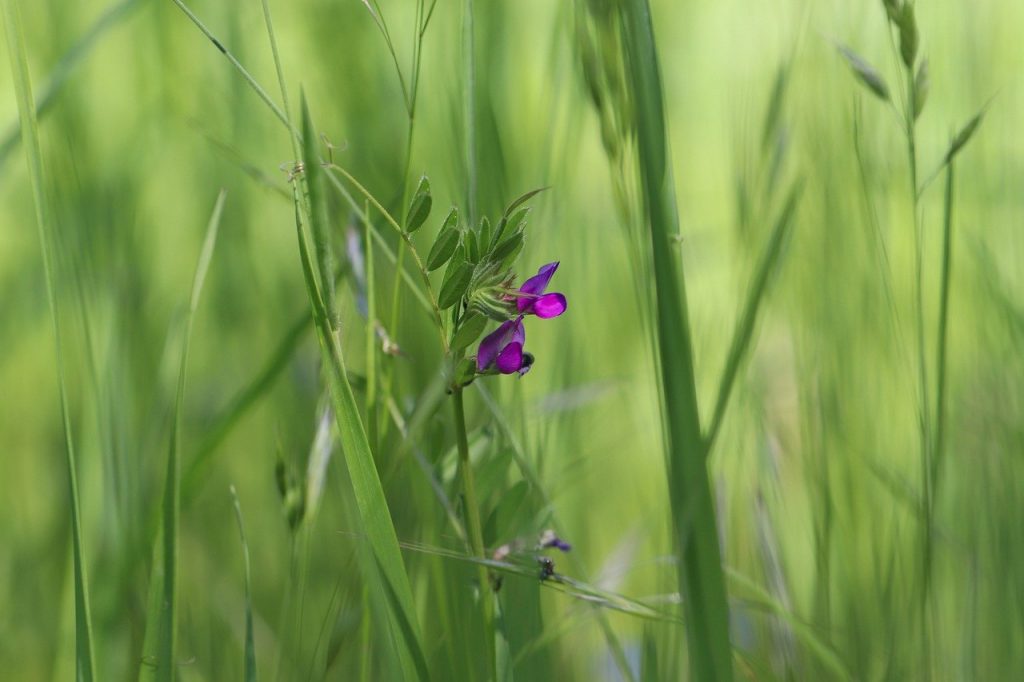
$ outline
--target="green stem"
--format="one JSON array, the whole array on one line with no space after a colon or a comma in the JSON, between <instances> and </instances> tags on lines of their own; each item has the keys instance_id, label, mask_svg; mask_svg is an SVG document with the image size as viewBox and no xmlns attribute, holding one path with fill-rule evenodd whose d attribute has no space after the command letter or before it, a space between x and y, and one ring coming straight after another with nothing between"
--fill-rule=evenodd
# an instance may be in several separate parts
<instances>
[{"instance_id":1,"label":"green stem","mask_svg":"<svg viewBox=\"0 0 1024 682\"><path fill-rule=\"evenodd\" d=\"M466 73L465 109L466 126L467 201L469 224L472 226L476 224L477 214L477 165L475 104L476 96L476 80L475 76L473 0L466 0L464 12L463 37L463 45Z\"/></svg>"},{"instance_id":2,"label":"green stem","mask_svg":"<svg viewBox=\"0 0 1024 682\"><path fill-rule=\"evenodd\" d=\"M406 243L403 239L398 244L392 292L391 319L389 329L391 334L397 335L398 326L401 315L401 283L404 272L404 260ZM408 121L405 153L402 176L403 187L400 206L405 211L409 201L409 171L411 163L411 154L414 129L414 114L410 111ZM383 391L387 396L391 394L394 379L395 365L392 361L387 366L383 381ZM386 428L387 420L382 420L383 427ZM413 110L415 105L415 100L413 100Z\"/></svg>"},{"instance_id":3,"label":"green stem","mask_svg":"<svg viewBox=\"0 0 1024 682\"><path fill-rule=\"evenodd\" d=\"M274 114L288 129L292 136L299 138L299 134L292 125L288 116L272 99L251 74L238 60L212 33L186 5L180 0L172 0L213 45L227 58L259 97L271 110Z\"/></svg>"},{"instance_id":4,"label":"green stem","mask_svg":"<svg viewBox=\"0 0 1024 682\"><path fill-rule=\"evenodd\" d=\"M907 95L904 107L906 124L907 146L914 227L915 261L915 302L920 401L920 455L923 522L922 535L922 572L921 613L923 658L926 665L930 660L930 635L928 631L928 618L933 540L932 524L933 516L932 488L931 484L930 407L925 336L923 282L923 227L920 216L916 150L916 124L914 112L914 75L912 67L905 67Z\"/></svg>"},{"instance_id":5,"label":"green stem","mask_svg":"<svg viewBox=\"0 0 1024 682\"><path fill-rule=\"evenodd\" d=\"M364 220L365 248L365 268L367 303L366 336L366 367L367 383L365 399L366 403L368 440L371 452L379 458L379 425L377 411L377 369L378 363L377 354L376 331L375 327L377 318L376 303L376 290L373 249L370 222ZM368 208L364 213L368 214Z\"/></svg>"},{"instance_id":6,"label":"green stem","mask_svg":"<svg viewBox=\"0 0 1024 682\"><path fill-rule=\"evenodd\" d=\"M442 315L425 266L411 239L411 235L402 228L394 218L361 183L345 169L331 162L327 167L338 172L355 187L358 192L363 195L397 232L407 246L409 252L413 257L425 286L427 296L435 317L441 338L444 351L446 355L449 349L448 340L444 332L444 325Z\"/></svg>"},{"instance_id":7,"label":"green stem","mask_svg":"<svg viewBox=\"0 0 1024 682\"><path fill-rule=\"evenodd\" d=\"M463 484L464 506L472 552L478 558L486 558L483 543L478 500L476 496L473 472L469 458L469 451L466 427L462 388L454 390L453 398L460 476ZM496 659L494 645L494 604L487 569L482 565L477 568L480 585L480 600L483 619L485 644L487 651L488 668L490 678L497 680L496 669Z\"/></svg>"},{"instance_id":8,"label":"green stem","mask_svg":"<svg viewBox=\"0 0 1024 682\"><path fill-rule=\"evenodd\" d=\"M937 359L938 365L937 378L936 422L934 442L934 455L932 463L931 480L933 493L937 489L939 472L945 449L947 386L947 362L949 307L952 254L952 246L954 174L952 159L947 167L947 182L945 195L943 248Z\"/></svg>"}]
</instances>

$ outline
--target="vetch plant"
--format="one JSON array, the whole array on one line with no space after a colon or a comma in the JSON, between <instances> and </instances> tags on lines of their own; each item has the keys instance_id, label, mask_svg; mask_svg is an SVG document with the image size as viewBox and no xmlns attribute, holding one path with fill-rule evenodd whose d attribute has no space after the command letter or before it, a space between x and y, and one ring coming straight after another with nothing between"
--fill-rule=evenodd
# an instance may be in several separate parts
<instances>
[{"instance_id":1,"label":"vetch plant","mask_svg":"<svg viewBox=\"0 0 1024 682\"><path fill-rule=\"evenodd\" d=\"M437 327L449 374L448 391L452 396L459 476L462 486L463 518L472 555L479 560L486 559L479 504L470 458L463 395L463 389L481 375L506 374L524 375L533 365L533 356L525 351L524 317L532 315L543 320L559 316L568 308L565 295L546 290L560 263L548 263L516 289L514 265L525 244L525 229L529 209L522 206L542 189L530 191L512 202L493 227L485 216L476 226L462 226L458 209L452 208L444 220L425 260L420 256L412 237L427 222L434 202L428 178L422 177L406 212L404 225L399 223L363 185L345 169L331 162L322 165L326 173L337 172L371 204L398 233L419 269L433 319ZM478 580L480 607L486 634L488 668L497 680L497 658L495 650L495 608L492 582L484 565L480 563ZM480 342L475 357L467 352L485 330L488 320L500 321L499 327ZM436 296L429 274L444 267L444 273ZM307 138L313 128L307 127Z\"/></svg>"},{"instance_id":2,"label":"vetch plant","mask_svg":"<svg viewBox=\"0 0 1024 682\"><path fill-rule=\"evenodd\" d=\"M447 349L453 376L448 389L453 397L454 421L459 459L459 475L462 485L464 515L472 552L479 559L486 559L474 474L470 463L463 394L463 389L479 375L508 374L525 375L533 365L534 357L525 350L525 316L531 315L544 319L560 316L567 308L566 297L560 293L545 293L559 264L555 261L544 266L517 289L512 289L514 263L523 247L528 209L519 207L540 190L534 190L513 201L493 228L485 217L476 228L459 229L457 210L451 209L428 256L428 268L438 269L447 262L437 305L443 310L450 310L451 332ZM497 659L494 644L494 584L481 564L478 571L479 595L487 645L488 667L497 678ZM475 358L466 357L467 350L484 331L488 319L499 321L499 327L480 342ZM418 192L409 213L417 215L416 205L425 203Z\"/></svg>"}]
</instances>

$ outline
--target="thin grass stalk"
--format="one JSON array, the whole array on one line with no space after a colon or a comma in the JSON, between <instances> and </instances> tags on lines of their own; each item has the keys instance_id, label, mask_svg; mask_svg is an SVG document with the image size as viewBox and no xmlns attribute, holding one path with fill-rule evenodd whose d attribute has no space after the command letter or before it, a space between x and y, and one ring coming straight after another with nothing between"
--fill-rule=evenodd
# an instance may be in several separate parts
<instances>
[{"instance_id":1,"label":"thin grass stalk","mask_svg":"<svg viewBox=\"0 0 1024 682\"><path fill-rule=\"evenodd\" d=\"M540 497L543 507L547 509L554 509L551 498L542 482L539 474L527 456L520 440L483 382L473 383L498 428L511 447L512 456L520 473ZM600 608L595 606L594 613L611 656L622 678L628 682L635 682L635 676L630 666L623 647L610 623L606 613ZM577 556L570 554L568 558L573 575L580 575L583 569ZM560 537L565 535L563 526L552 511L550 522L553 529Z\"/></svg>"},{"instance_id":2,"label":"thin grass stalk","mask_svg":"<svg viewBox=\"0 0 1024 682\"><path fill-rule=\"evenodd\" d=\"M892 280L892 266L875 207L871 199L868 178L861 141L860 130L861 117L859 107L854 110L853 127L853 147L858 169L858 176L862 199L871 224L873 240L879 259L879 270L881 274L883 290L890 309L892 326L897 341L896 346L906 360L900 365L910 372L914 372L911 368L913 363L909 357L903 335L900 314L896 302ZM913 381L912 374L908 379Z\"/></svg>"},{"instance_id":3,"label":"thin grass stalk","mask_svg":"<svg viewBox=\"0 0 1024 682\"><path fill-rule=\"evenodd\" d=\"M689 645L688 654L694 680L727 682L732 679L732 658L729 637L729 617L714 505L704 451L697 400L691 333L688 318L685 284L671 246L678 240L679 231L668 148L661 82L649 5L646 0L627 0L621 5L627 68L630 73L637 118L636 129L644 201L650 234L656 290L656 321L666 435L668 477L673 525L679 558L678 571Z\"/></svg>"},{"instance_id":4,"label":"thin grass stalk","mask_svg":"<svg viewBox=\"0 0 1024 682\"><path fill-rule=\"evenodd\" d=\"M947 429L947 418L949 307L953 251L952 243L954 192L954 164L952 160L947 166L947 179L944 198L944 220L940 299L937 348L938 361L937 376L936 421L935 429L933 467L931 476L934 494L945 451L945 445Z\"/></svg>"},{"instance_id":5,"label":"thin grass stalk","mask_svg":"<svg viewBox=\"0 0 1024 682\"><path fill-rule=\"evenodd\" d=\"M776 222L750 287L746 301L730 347L723 376L719 383L719 392L711 422L705 437L706 456L710 455L724 418L732 388L745 358L750 349L759 310L766 294L771 276L776 272L784 243L789 230L800 194L799 184L791 191L783 210Z\"/></svg>"},{"instance_id":6,"label":"thin grass stalk","mask_svg":"<svg viewBox=\"0 0 1024 682\"><path fill-rule=\"evenodd\" d=\"M292 124L288 115L277 106L256 79L188 7L180 0L172 0L204 35L232 65L295 139L301 142L301 136ZM367 199L378 209L389 224L396 229L404 239L408 239L397 222L363 186L349 173L339 166L329 162L324 168L326 176L331 183L346 199L355 211L361 211L362 207L354 201L350 194L339 182L334 172L341 173ZM418 261L421 276L424 280L431 300L427 299L414 285L410 276L402 269L403 277L415 298L434 312L439 319L439 310L425 271ZM396 257L382 237L374 229L374 237L388 259L392 262L396 262ZM442 332L443 343L447 345L447 339Z\"/></svg>"},{"instance_id":7,"label":"thin grass stalk","mask_svg":"<svg viewBox=\"0 0 1024 682\"><path fill-rule=\"evenodd\" d=\"M465 517L471 548L475 557L482 560L486 559L480 516L480 508L476 494L473 467L470 461L462 389L458 388L453 391L453 405L458 454L459 472L463 487ZM489 678L497 681L497 658L495 648L495 623L494 600L486 566L478 565L479 595L483 620L487 667Z\"/></svg>"},{"instance_id":8,"label":"thin grass stalk","mask_svg":"<svg viewBox=\"0 0 1024 682\"><path fill-rule=\"evenodd\" d=\"M476 84L475 61L474 16L474 0L465 0L463 15L463 54L465 74L464 112L465 118L465 149L467 169L466 188L466 201L468 221L469 226L475 226L477 218L477 146L476 123Z\"/></svg>"},{"instance_id":9,"label":"thin grass stalk","mask_svg":"<svg viewBox=\"0 0 1024 682\"><path fill-rule=\"evenodd\" d=\"M336 314L334 264L330 227L323 195L322 179L323 169L319 161L316 132L306 99L303 93L301 98L302 166L305 178L305 185L307 200L306 208L313 242L320 288L324 304L333 326Z\"/></svg>"},{"instance_id":10,"label":"thin grass stalk","mask_svg":"<svg viewBox=\"0 0 1024 682\"><path fill-rule=\"evenodd\" d=\"M411 589L388 506L351 387L348 381L341 347L318 288L302 228L301 205L296 187L295 208L296 231L301 264L322 354L323 362L339 437L345 445L342 450L349 474L360 523L371 549L377 572L376 576L387 598L389 622L398 643L399 662L405 678L429 679Z\"/></svg>"},{"instance_id":11,"label":"thin grass stalk","mask_svg":"<svg viewBox=\"0 0 1024 682\"><path fill-rule=\"evenodd\" d=\"M216 242L221 217L227 192L222 190L218 197L206 230L206 234L194 276L185 325L175 399L172 416L172 427L168 454L163 506L162 530L163 548L163 583L157 654L156 682L173 682L176 676L177 632L178 555L180 515L180 460L181 416L184 397L191 335L195 313Z\"/></svg>"},{"instance_id":12,"label":"thin grass stalk","mask_svg":"<svg viewBox=\"0 0 1024 682\"><path fill-rule=\"evenodd\" d=\"M364 616L361 620L360 625L360 643L361 649L364 653L359 659L359 674L358 679L362 682L369 682L371 679L371 657L369 654L371 643L371 626L370 619ZM371 605L371 601L369 595L369 589L364 585L361 595L364 614L369 613Z\"/></svg>"},{"instance_id":13,"label":"thin grass stalk","mask_svg":"<svg viewBox=\"0 0 1024 682\"><path fill-rule=\"evenodd\" d=\"M277 79L282 98L283 109L285 121L289 128L293 128L286 82L282 62L278 48L269 4L269 0L261 0L265 24L271 49ZM300 157L297 138L293 134L290 138L294 158L297 162Z\"/></svg>"},{"instance_id":14,"label":"thin grass stalk","mask_svg":"<svg viewBox=\"0 0 1024 682\"><path fill-rule=\"evenodd\" d=\"M374 266L374 254L371 235L371 226L368 220L364 220L366 296L367 303L366 334L366 388L365 403L367 416L368 438L371 451L376 456L380 455L378 437L379 431L377 385L377 376L378 358L376 334L377 307L376 302L376 288ZM363 215L369 215L368 201Z\"/></svg>"},{"instance_id":15,"label":"thin grass stalk","mask_svg":"<svg viewBox=\"0 0 1024 682\"><path fill-rule=\"evenodd\" d=\"M300 141L295 134L288 136L296 165L300 159L307 159L311 165L304 169L307 175L306 189L308 194L310 225L314 238L314 247L323 298L329 315L336 315L334 266L328 222L323 210L321 191L319 157L315 152L315 136L307 101L303 93L301 105L302 152L299 146ZM262 0L264 20L275 66L275 71L282 98L285 122L290 131L295 129L291 114L283 65L279 52L269 4L269 0Z\"/></svg>"},{"instance_id":16,"label":"thin grass stalk","mask_svg":"<svg viewBox=\"0 0 1024 682\"><path fill-rule=\"evenodd\" d=\"M414 137L418 91L423 42L427 25L437 0L431 6L429 11L425 12L424 0L417 0L415 21L416 31L413 42L412 72L410 80L409 91L406 97L407 121L407 131L402 174L401 210L405 210L409 203L409 175ZM404 261L406 246L404 239L398 245L392 291L390 332L396 334L401 317L402 301L401 295L401 279L404 272ZM382 387L385 394L391 395L394 379L395 363L391 362L387 365ZM399 80L405 91L403 76L396 59L395 66ZM380 24L384 24L382 15ZM386 428L387 421L382 422ZM386 39L390 40L385 31Z\"/></svg>"},{"instance_id":17,"label":"thin grass stalk","mask_svg":"<svg viewBox=\"0 0 1024 682\"><path fill-rule=\"evenodd\" d=\"M411 240L411 235L403 229L397 221L361 183L350 173L342 167L332 163L327 166L327 170L332 170L339 173L370 203L377 209L385 219L398 233L413 257L422 279L441 339L441 343L445 353L448 353L448 338L444 331L444 321L429 276L422 259Z\"/></svg>"},{"instance_id":18,"label":"thin grass stalk","mask_svg":"<svg viewBox=\"0 0 1024 682\"><path fill-rule=\"evenodd\" d=\"M571 578L567 575L557 573L539 583L542 587L569 595L582 604L612 610L642 619L673 625L683 625L677 614L671 613L656 605ZM537 576L537 565L534 559L510 557L506 560L478 557L453 550L416 543L402 543L403 548L414 551L476 565L488 570L535 580ZM541 634L537 641L547 638L551 639L558 636L549 631ZM679 595L662 595L664 601L676 601Z\"/></svg>"},{"instance_id":19,"label":"thin grass stalk","mask_svg":"<svg viewBox=\"0 0 1024 682\"><path fill-rule=\"evenodd\" d=\"M76 67L84 60L98 43L100 38L129 15L131 10L146 0L124 0L109 7L58 60L42 87L38 98L35 102L35 113L37 120L45 115L50 109L56 98ZM20 118L9 125L0 144L0 165L4 162L22 138Z\"/></svg>"},{"instance_id":20,"label":"thin grass stalk","mask_svg":"<svg viewBox=\"0 0 1024 682\"><path fill-rule=\"evenodd\" d=\"M246 631L244 657L244 682L257 682L258 677L256 663L251 591L251 572L249 546L247 541L241 508L236 489L231 484L230 492L243 551L244 566L245 610Z\"/></svg>"},{"instance_id":21,"label":"thin grass stalk","mask_svg":"<svg viewBox=\"0 0 1024 682\"><path fill-rule=\"evenodd\" d=\"M273 352L259 371L247 385L236 394L222 414L202 439L196 453L182 478L182 500L187 505L198 493L207 473L214 453L248 411L270 388L289 362L311 325L309 314L304 313L289 326Z\"/></svg>"},{"instance_id":22,"label":"thin grass stalk","mask_svg":"<svg viewBox=\"0 0 1024 682\"><path fill-rule=\"evenodd\" d=\"M298 132L292 125L289 117L273 100L265 90L252 75L224 45L186 5L180 0L171 0L187 17L214 46L231 63L257 95L271 110L280 122L284 124L291 134L298 139Z\"/></svg>"},{"instance_id":23,"label":"thin grass stalk","mask_svg":"<svg viewBox=\"0 0 1024 682\"><path fill-rule=\"evenodd\" d=\"M2 7L8 50L18 107L23 147L25 151L41 250L49 311L53 328L60 408L65 446L65 462L68 476L75 601L75 659L76 679L80 682L92 682L96 677L87 570L81 520L81 510L74 443L71 425L62 348L62 332L57 292L58 285L54 253L58 240L44 189L44 173L36 112L28 66L20 10L14 0L4 0Z\"/></svg>"},{"instance_id":24,"label":"thin grass stalk","mask_svg":"<svg viewBox=\"0 0 1024 682\"><path fill-rule=\"evenodd\" d=\"M923 664L927 665L931 661L930 633L928 629L928 612L931 595L931 563L933 539L931 460L931 405L929 390L924 312L923 251L923 229L918 182L914 74L912 66L905 66L906 95L903 104L905 119L905 128L914 231L914 284L917 356L919 387L920 480L922 500L922 581L920 605L920 613L922 632Z\"/></svg>"},{"instance_id":25,"label":"thin grass stalk","mask_svg":"<svg viewBox=\"0 0 1024 682\"><path fill-rule=\"evenodd\" d=\"M948 386L948 357L949 307L952 260L954 185L954 163L951 158L947 166L947 178L944 200L944 217L939 318L937 336L937 389L935 415L935 432L933 440L933 451L930 463L930 477L931 493L928 498L927 523L928 550L926 568L928 585L934 580L935 567L934 562L935 555L933 527L938 486L946 449ZM930 618L936 618L934 605ZM936 631L933 624L931 632Z\"/></svg>"}]
</instances>

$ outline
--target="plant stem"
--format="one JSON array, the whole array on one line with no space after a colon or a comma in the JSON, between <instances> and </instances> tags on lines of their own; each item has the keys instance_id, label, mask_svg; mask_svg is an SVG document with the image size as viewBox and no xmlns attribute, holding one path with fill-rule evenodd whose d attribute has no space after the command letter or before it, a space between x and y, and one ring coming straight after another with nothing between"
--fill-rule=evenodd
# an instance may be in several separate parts
<instances>
[{"instance_id":1,"label":"plant stem","mask_svg":"<svg viewBox=\"0 0 1024 682\"><path fill-rule=\"evenodd\" d=\"M401 318L401 283L404 272L404 260L406 241L399 241L397 251L392 292L391 316L389 329L391 334L397 335L398 325ZM402 175L402 188L400 210L407 210L409 199L409 171L411 163L411 155L415 118L414 120L415 99L409 111L404 161ZM383 393L391 396L393 385L395 369L394 362L387 365L383 381ZM382 432L387 426L387 420L382 420Z\"/></svg>"},{"instance_id":2,"label":"plant stem","mask_svg":"<svg viewBox=\"0 0 1024 682\"><path fill-rule=\"evenodd\" d=\"M473 472L470 461L462 389L458 387L453 394L453 402L459 462L459 470L463 486L464 506L470 542L473 554L478 558L485 558L478 501L476 496ZM489 677L496 680L496 659L494 645L494 604L487 569L482 565L477 568L480 587L480 600L483 619L485 644L487 654Z\"/></svg>"},{"instance_id":3,"label":"plant stem","mask_svg":"<svg viewBox=\"0 0 1024 682\"><path fill-rule=\"evenodd\" d=\"M446 355L449 349L447 337L444 332L443 318L426 269L422 260L411 240L411 235L403 229L393 217L361 183L345 169L331 162L326 168L337 171L357 189L381 214L390 225L397 231L413 257L424 283L429 301L434 313L441 338L444 351Z\"/></svg>"},{"instance_id":4,"label":"plant stem","mask_svg":"<svg viewBox=\"0 0 1024 682\"><path fill-rule=\"evenodd\" d=\"M947 359L950 286L952 259L952 246L954 174L954 165L952 159L947 166L947 182L945 194L943 247L937 360L938 364L937 375L936 421L931 478L933 497L938 485L938 477L945 449L947 388Z\"/></svg>"},{"instance_id":5,"label":"plant stem","mask_svg":"<svg viewBox=\"0 0 1024 682\"><path fill-rule=\"evenodd\" d=\"M374 257L371 233L372 228L368 220L364 220L365 247L365 269L367 300L366 339L366 365L367 385L365 398L367 415L367 434L371 452L379 458L379 427L377 411L377 372L378 362L375 324L377 319L376 304L376 288L374 268ZM368 203L364 213L368 216Z\"/></svg>"},{"instance_id":6,"label":"plant stem","mask_svg":"<svg viewBox=\"0 0 1024 682\"><path fill-rule=\"evenodd\" d=\"M933 514L932 488L931 484L930 407L925 336L923 283L923 227L920 216L916 150L916 125L914 107L915 86L913 68L908 65L905 69L907 96L904 106L906 126L907 147L914 227L915 261L915 299L919 386L921 490L923 519L922 538L922 569L921 616L923 657L926 665L930 660L930 635L928 631L928 610L930 595L931 561L933 538L932 526Z\"/></svg>"},{"instance_id":7,"label":"plant stem","mask_svg":"<svg viewBox=\"0 0 1024 682\"><path fill-rule=\"evenodd\" d=\"M424 17L424 0L418 0L415 19L416 31L413 47L413 53L410 83L407 95L401 70L396 63L396 70L406 98L407 121L407 131L402 176L402 186L400 210L407 210L409 199L409 174L415 127L415 116L423 41L429 14ZM398 322L401 316L401 280L404 270L405 240L398 245L393 286L391 323L390 328L393 334L397 334ZM384 392L390 396L394 375L394 363L389 363L384 379ZM387 420L382 420L382 424L386 428Z\"/></svg>"},{"instance_id":8,"label":"plant stem","mask_svg":"<svg viewBox=\"0 0 1024 682\"><path fill-rule=\"evenodd\" d=\"M463 30L463 47L466 73L465 99L466 133L467 193L468 222L470 226L476 225L477 213L477 161L476 138L476 93L473 0L466 0L464 9Z\"/></svg>"}]
</instances>

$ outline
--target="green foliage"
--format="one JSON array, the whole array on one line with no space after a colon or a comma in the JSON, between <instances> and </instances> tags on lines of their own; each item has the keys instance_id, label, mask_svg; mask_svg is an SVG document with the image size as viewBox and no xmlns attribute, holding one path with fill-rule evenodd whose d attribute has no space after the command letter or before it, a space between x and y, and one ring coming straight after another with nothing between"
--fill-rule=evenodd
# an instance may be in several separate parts
<instances>
[{"instance_id":1,"label":"green foliage","mask_svg":"<svg viewBox=\"0 0 1024 682\"><path fill-rule=\"evenodd\" d=\"M60 293L54 251L62 242L51 217L52 209L45 187L45 177L38 125L20 12L13 0L3 0L1 6L18 109L19 123L28 168L36 226L41 252L47 300L54 336L55 358L66 469L69 484L68 497L70 515L75 613L75 678L80 682L91 682L97 678L90 609L90 591L83 536L78 478L67 386L59 306Z\"/></svg>"},{"instance_id":2,"label":"green foliage","mask_svg":"<svg viewBox=\"0 0 1024 682\"><path fill-rule=\"evenodd\" d=\"M348 377L339 340L332 326L325 300L317 285L301 222L301 202L296 197L295 205L296 227L302 268L318 338L333 410L340 439L345 443L344 453L360 523L372 550L372 565L377 569L366 579L378 582L385 595L389 625L398 655L400 668L404 677L424 680L429 678L420 638L418 622L409 581L402 558L387 502ZM311 151L312 127L306 127L306 166L315 165ZM309 216L316 216L320 208L314 204L307 206ZM303 112L308 111L303 99Z\"/></svg>"},{"instance_id":3,"label":"green foliage","mask_svg":"<svg viewBox=\"0 0 1024 682\"><path fill-rule=\"evenodd\" d=\"M715 679L725 658L737 679L800 680L1000 679L1024 667L1024 612L1014 607L1024 572L1023 310L1018 187L1024 180L1013 130L1023 114L1013 86L1022 4L818 3L651 3L658 44L644 37L645 4L611 0L559 3L308 3L105 0L97 4L0 0L7 39L0 181L0 669L20 680L167 679L274 680ZM525 318L533 368L525 377L476 375L479 340L512 314L514 291L544 262L562 261L551 290L565 293L570 307L558 321ZM187 315L189 291L217 187L228 188L215 255L194 316ZM573 545L570 553L536 547L548 528ZM177 494L168 488L172 437L182 475ZM191 324L186 391L178 392L186 325ZM717 543L725 582L718 593L708 552ZM856 45L857 53L837 55L830 38Z\"/></svg>"},{"instance_id":4,"label":"green foliage","mask_svg":"<svg viewBox=\"0 0 1024 682\"><path fill-rule=\"evenodd\" d=\"M442 310L450 308L461 301L468 289L471 281L474 269L473 263L463 260L447 272L439 294L439 305Z\"/></svg>"},{"instance_id":5,"label":"green foliage","mask_svg":"<svg viewBox=\"0 0 1024 682\"><path fill-rule=\"evenodd\" d=\"M471 313L462 319L453 337L450 345L453 351L457 351L465 348L477 340L482 333L487 323L487 318L483 315L476 313Z\"/></svg>"},{"instance_id":6,"label":"green foliage","mask_svg":"<svg viewBox=\"0 0 1024 682\"><path fill-rule=\"evenodd\" d=\"M427 258L427 269L432 272L444 265L452 258L460 241L460 233L457 226L458 222L457 209L453 208L434 242Z\"/></svg>"}]
</instances>

